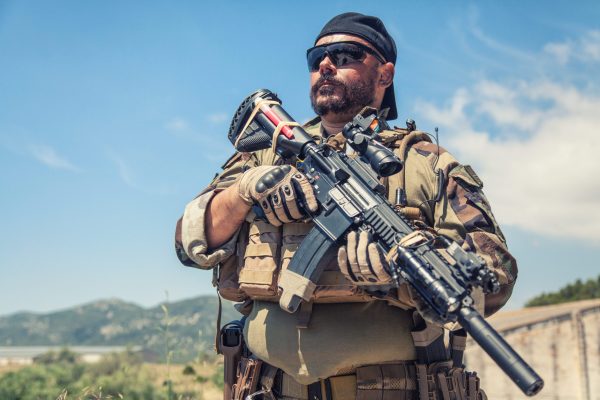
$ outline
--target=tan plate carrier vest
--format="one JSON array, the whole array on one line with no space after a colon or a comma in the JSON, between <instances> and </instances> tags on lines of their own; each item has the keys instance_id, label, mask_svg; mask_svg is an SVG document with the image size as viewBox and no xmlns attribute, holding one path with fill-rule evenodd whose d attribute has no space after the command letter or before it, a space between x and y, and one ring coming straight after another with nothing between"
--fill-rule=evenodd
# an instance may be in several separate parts
<instances>
[{"instance_id":1,"label":"tan plate carrier vest","mask_svg":"<svg viewBox=\"0 0 600 400\"><path fill-rule=\"evenodd\" d=\"M276 227L260 220L251 212L247 217L237 242L237 257L233 257L220 265L215 271L213 282L224 299L240 302L248 299L279 302L278 281L281 271L286 269L303 239L314 226L312 222L304 223L291 223ZM337 263L337 252L326 255L322 261L326 264L313 295L313 301L317 303L367 302L376 300L361 289L347 280L339 270ZM383 131L379 136L381 142L394 150L395 154L404 162L410 145L423 140L432 142L425 133L418 131L410 132L397 128L393 131ZM406 290L397 290L393 289L384 300L394 305L404 308L409 308ZM401 172L381 181L387 188L405 187L404 168ZM411 219L422 219L422 214L417 207L404 207L398 210ZM328 144L337 149L343 148L344 138L339 134L329 138ZM388 193L388 200L393 201L394 193Z\"/></svg>"}]
</instances>

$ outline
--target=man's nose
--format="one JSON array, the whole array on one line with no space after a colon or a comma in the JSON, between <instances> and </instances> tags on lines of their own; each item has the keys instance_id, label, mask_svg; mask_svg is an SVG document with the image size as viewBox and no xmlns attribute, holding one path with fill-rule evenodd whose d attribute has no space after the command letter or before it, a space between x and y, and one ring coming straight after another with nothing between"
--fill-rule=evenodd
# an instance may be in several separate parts
<instances>
[{"instance_id":1,"label":"man's nose","mask_svg":"<svg viewBox=\"0 0 600 400\"><path fill-rule=\"evenodd\" d=\"M331 59L330 58L328 54L326 54L326 55L323 59L319 64L319 73L322 75L331 74L335 73L336 69L335 65Z\"/></svg>"}]
</instances>

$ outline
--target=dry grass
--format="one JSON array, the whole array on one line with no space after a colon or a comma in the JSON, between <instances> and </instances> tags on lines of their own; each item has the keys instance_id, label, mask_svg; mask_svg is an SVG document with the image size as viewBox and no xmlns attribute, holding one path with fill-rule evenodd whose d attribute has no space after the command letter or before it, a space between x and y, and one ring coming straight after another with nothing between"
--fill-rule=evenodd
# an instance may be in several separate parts
<instances>
[{"instance_id":1,"label":"dry grass","mask_svg":"<svg viewBox=\"0 0 600 400\"><path fill-rule=\"evenodd\" d=\"M0 375L10 372L19 370L32 364L20 364L12 363L10 364L0 365Z\"/></svg>"},{"instance_id":2,"label":"dry grass","mask_svg":"<svg viewBox=\"0 0 600 400\"><path fill-rule=\"evenodd\" d=\"M169 365L163 364L148 364L142 366L156 387L160 387L169 375L173 383L173 389L178 393L188 393L195 392L201 395L200 399L205 400L219 400L223 398L222 390L214 385L211 379L218 367L218 363L211 363L191 364L197 374L193 375L184 375L182 372L186 365L174 364ZM205 382L199 382L198 377L204 378Z\"/></svg>"}]
</instances>

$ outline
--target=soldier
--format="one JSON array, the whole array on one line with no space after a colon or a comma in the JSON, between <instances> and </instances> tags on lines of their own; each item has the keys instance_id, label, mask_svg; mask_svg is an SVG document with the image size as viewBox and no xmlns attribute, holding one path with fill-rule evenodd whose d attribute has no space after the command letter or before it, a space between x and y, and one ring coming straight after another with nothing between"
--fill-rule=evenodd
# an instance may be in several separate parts
<instances>
[{"instance_id":1,"label":"soldier","mask_svg":"<svg viewBox=\"0 0 600 400\"><path fill-rule=\"evenodd\" d=\"M427 356L443 336L441 325L406 285L389 290L386 296L372 297L371 287L389 287L390 278L385 261L366 233L350 232L346 244L324 258L325 270L318 282L312 300L294 315L282 310L277 302L279 272L286 268L297 247L312 226L295 200L301 196L311 212L318 207L310 184L294 167L296 160L282 159L269 149L250 153L237 153L224 164L223 170L200 195L188 204L177 228L176 248L179 259L186 265L204 269L216 268L214 281L221 296L242 303L238 309L245 315L244 338L252 358L242 360L232 396L237 399L253 393L276 399L484 399L477 376L444 357ZM402 171L384 180L390 201L418 225L445 235L482 257L497 276L501 285L500 293L475 296L478 309L487 316L495 312L509 299L518 270L482 191L483 184L471 167L459 164L448 152L432 143L428 136L409 124L408 128L385 131L378 137L406 163ZM397 118L393 83L396 49L394 41L379 18L346 12L335 17L326 24L307 53L310 76L310 99L317 117L303 126L308 133L341 151L347 151L341 130L365 105L379 109L390 120ZM250 208L264 200L268 222L258 219ZM262 192L255 190L258 181L269 181L269 189ZM455 340L455 351L461 355L463 342Z\"/></svg>"}]
</instances>

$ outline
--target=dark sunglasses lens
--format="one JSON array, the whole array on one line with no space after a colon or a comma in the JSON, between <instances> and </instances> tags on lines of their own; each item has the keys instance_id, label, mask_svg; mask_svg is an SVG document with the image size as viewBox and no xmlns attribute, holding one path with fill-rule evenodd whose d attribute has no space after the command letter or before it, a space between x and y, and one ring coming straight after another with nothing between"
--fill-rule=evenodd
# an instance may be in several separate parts
<instances>
[{"instance_id":1,"label":"dark sunglasses lens","mask_svg":"<svg viewBox=\"0 0 600 400\"><path fill-rule=\"evenodd\" d=\"M312 72L317 71L322 60L328 55L336 67L341 67L353 62L363 61L366 56L366 51L359 46L351 43L335 43L330 45L319 47L314 47L307 52L307 61L309 69Z\"/></svg>"},{"instance_id":2,"label":"dark sunglasses lens","mask_svg":"<svg viewBox=\"0 0 600 400\"><path fill-rule=\"evenodd\" d=\"M332 45L329 51L336 66L336 67L340 67L346 65L350 63L364 60L366 54L364 50L358 46L351 44L340 44L338 45Z\"/></svg>"},{"instance_id":3,"label":"dark sunglasses lens","mask_svg":"<svg viewBox=\"0 0 600 400\"><path fill-rule=\"evenodd\" d=\"M319 65L324 58L326 52L326 48L322 47L317 47L310 49L307 53L307 61L309 69L312 72L319 70Z\"/></svg>"}]
</instances>

